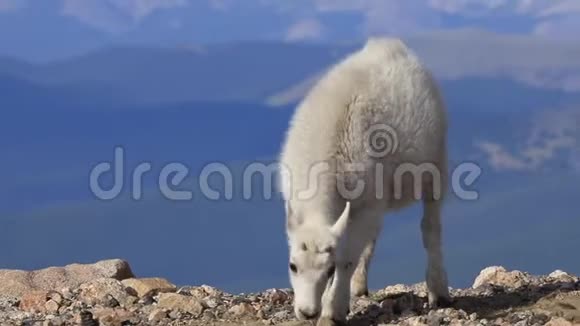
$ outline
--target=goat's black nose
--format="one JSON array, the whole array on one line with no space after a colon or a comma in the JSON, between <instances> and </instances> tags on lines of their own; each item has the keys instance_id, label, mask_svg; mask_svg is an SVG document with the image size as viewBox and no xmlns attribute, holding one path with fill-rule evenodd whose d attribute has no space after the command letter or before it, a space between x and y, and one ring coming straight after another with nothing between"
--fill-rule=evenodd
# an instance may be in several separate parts
<instances>
[{"instance_id":1,"label":"goat's black nose","mask_svg":"<svg viewBox=\"0 0 580 326\"><path fill-rule=\"evenodd\" d=\"M316 315L318 314L314 313L301 310L300 311L301 314L305 319L310 320L314 319L318 316Z\"/></svg>"}]
</instances>

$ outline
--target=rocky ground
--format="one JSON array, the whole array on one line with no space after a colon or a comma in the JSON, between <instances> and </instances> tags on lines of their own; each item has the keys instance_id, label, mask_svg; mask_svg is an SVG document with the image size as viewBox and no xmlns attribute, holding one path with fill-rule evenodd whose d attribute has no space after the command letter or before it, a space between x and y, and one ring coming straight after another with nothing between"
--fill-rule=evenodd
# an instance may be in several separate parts
<instances>
[{"instance_id":1,"label":"rocky ground","mask_svg":"<svg viewBox=\"0 0 580 326\"><path fill-rule=\"evenodd\" d=\"M292 291L288 289L271 289L261 293L239 294L228 294L210 286L178 287L161 278L136 278L127 263L119 260L111 260L89 265L72 265L30 272L22 271L0 270L0 325L32 325L45 326L76 325L90 326L103 325L119 326L124 325L214 325L218 326L241 325L276 325L299 326L312 323L294 321L292 310ZM580 325L580 278L558 270L546 276L536 276L518 271L508 271L501 267L491 267L483 270L469 289L452 289L453 303L450 308L431 310L426 307L426 293L424 284L390 286L372 293L367 297L353 299L349 325L546 325L557 326Z\"/></svg>"}]
</instances>

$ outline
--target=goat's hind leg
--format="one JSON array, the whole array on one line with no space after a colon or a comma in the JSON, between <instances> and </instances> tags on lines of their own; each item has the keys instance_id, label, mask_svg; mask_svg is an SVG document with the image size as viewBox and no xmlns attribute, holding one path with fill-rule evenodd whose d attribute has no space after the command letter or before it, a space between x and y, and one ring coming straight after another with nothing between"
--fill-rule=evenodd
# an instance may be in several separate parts
<instances>
[{"instance_id":1,"label":"goat's hind leg","mask_svg":"<svg viewBox=\"0 0 580 326\"><path fill-rule=\"evenodd\" d=\"M448 281L443 259L441 235L442 231L441 222L441 212L442 200L428 196L423 200L424 208L424 213L421 224L421 228L424 247L427 253L427 262L426 281L429 294L429 305L432 307L442 307L449 306L451 302L448 287Z\"/></svg>"}]
</instances>

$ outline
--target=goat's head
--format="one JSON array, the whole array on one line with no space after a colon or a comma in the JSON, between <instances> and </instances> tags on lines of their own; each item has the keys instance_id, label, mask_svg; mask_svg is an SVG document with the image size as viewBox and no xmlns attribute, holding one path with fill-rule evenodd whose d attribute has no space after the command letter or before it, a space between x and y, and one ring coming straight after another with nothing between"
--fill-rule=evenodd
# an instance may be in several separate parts
<instances>
[{"instance_id":1,"label":"goat's head","mask_svg":"<svg viewBox=\"0 0 580 326\"><path fill-rule=\"evenodd\" d=\"M304 222L309 218L302 216L296 216L286 202L287 228L290 255L289 270L290 282L294 292L294 310L298 319L313 319L319 316L321 309L321 303L324 292L332 283L334 279L336 263L339 258L338 246L341 238L345 232L350 212L350 203L347 202L343 212L333 225L329 226L319 223Z\"/></svg>"}]
</instances>

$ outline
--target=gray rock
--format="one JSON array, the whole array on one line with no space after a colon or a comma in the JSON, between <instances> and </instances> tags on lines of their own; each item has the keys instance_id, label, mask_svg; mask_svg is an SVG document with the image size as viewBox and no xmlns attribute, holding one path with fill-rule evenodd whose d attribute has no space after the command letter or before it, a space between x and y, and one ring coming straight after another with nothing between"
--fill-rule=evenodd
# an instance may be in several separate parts
<instances>
[{"instance_id":1,"label":"gray rock","mask_svg":"<svg viewBox=\"0 0 580 326\"><path fill-rule=\"evenodd\" d=\"M122 281L123 285L124 285L134 291L137 296L141 298L148 296L152 296L160 293L171 292L175 292L177 289L175 285L171 283L167 280L162 278L130 278Z\"/></svg>"},{"instance_id":2,"label":"gray rock","mask_svg":"<svg viewBox=\"0 0 580 326\"><path fill-rule=\"evenodd\" d=\"M474 282L472 288L476 289L477 288L489 284L494 285L503 286L507 288L517 288L531 283L531 277L527 274L520 271L507 271L504 267L498 266L492 266L494 267L489 267L482 270Z\"/></svg>"},{"instance_id":3,"label":"gray rock","mask_svg":"<svg viewBox=\"0 0 580 326\"><path fill-rule=\"evenodd\" d=\"M160 293L158 301L158 306L172 311L179 311L188 313L194 316L200 316L205 308L201 300L192 296L187 296L174 293Z\"/></svg>"},{"instance_id":4,"label":"gray rock","mask_svg":"<svg viewBox=\"0 0 580 326\"><path fill-rule=\"evenodd\" d=\"M121 280L134 276L128 263L122 260L116 259L103 261L92 264L73 264L62 267L51 267L35 271L12 270L0 269L0 296L16 297L20 297L25 293L37 290L43 290L47 291L54 290L59 291L64 288L76 288L82 284L95 279L102 278L110 278Z\"/></svg>"},{"instance_id":5,"label":"gray rock","mask_svg":"<svg viewBox=\"0 0 580 326\"><path fill-rule=\"evenodd\" d=\"M118 305L124 306L128 306L136 302L137 298L131 295L126 291L126 287L119 281L111 278L101 278L103 279L98 279L82 284L79 288L80 292L79 297L81 301L89 305L102 305L108 307L114 307Z\"/></svg>"},{"instance_id":6,"label":"gray rock","mask_svg":"<svg viewBox=\"0 0 580 326\"><path fill-rule=\"evenodd\" d=\"M246 316L255 314L256 312L255 308L250 304L246 303L241 303L231 307L228 311L230 313L236 316Z\"/></svg>"}]
</instances>

